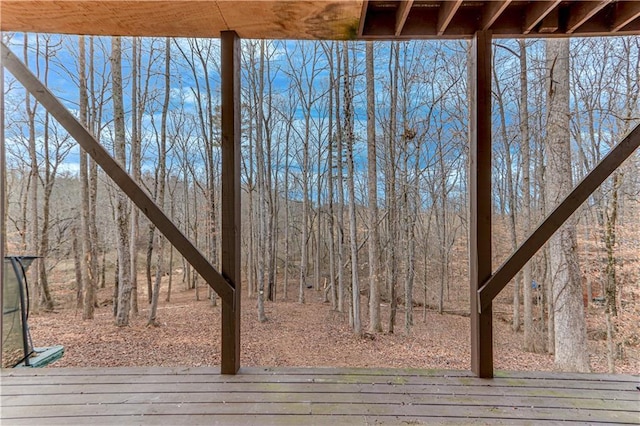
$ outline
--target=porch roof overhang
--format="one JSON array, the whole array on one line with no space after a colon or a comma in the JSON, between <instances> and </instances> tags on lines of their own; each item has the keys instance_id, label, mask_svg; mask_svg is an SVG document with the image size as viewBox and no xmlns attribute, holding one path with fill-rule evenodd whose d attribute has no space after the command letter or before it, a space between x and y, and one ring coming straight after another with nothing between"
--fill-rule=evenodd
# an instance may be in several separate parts
<instances>
[{"instance_id":1,"label":"porch roof overhang","mask_svg":"<svg viewBox=\"0 0 640 426\"><path fill-rule=\"evenodd\" d=\"M640 34L640 2L608 0L600 1L576 1L450 0L446 1L332 0L307 1L157 0L132 1L118 0L2 0L0 7L0 27L1 31L136 36L219 37L221 31L234 30L240 38L289 39L395 39L470 38L478 31L491 30L494 37L506 38L531 37L620 35Z\"/></svg>"}]
</instances>

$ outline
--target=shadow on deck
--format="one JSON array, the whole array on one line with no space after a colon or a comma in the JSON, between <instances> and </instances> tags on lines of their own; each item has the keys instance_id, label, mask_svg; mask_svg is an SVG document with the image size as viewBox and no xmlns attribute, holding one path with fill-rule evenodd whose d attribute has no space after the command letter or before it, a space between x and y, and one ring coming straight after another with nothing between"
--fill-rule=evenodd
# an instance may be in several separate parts
<instances>
[{"instance_id":1,"label":"shadow on deck","mask_svg":"<svg viewBox=\"0 0 640 426\"><path fill-rule=\"evenodd\" d=\"M568 422L587 423L640 424L640 378L636 376L523 372L497 373L495 379L477 379L467 372L395 369L297 368L243 368L237 376L222 376L217 368L87 368L2 371L0 420L3 425L24 424L191 424L421 424L531 424Z\"/></svg>"}]
</instances>

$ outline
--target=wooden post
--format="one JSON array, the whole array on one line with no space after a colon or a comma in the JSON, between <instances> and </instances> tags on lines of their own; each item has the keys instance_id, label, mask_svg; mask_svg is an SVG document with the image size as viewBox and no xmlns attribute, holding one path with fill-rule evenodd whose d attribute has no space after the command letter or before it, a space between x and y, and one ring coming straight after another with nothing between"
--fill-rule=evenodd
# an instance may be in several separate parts
<instances>
[{"instance_id":1,"label":"wooden post","mask_svg":"<svg viewBox=\"0 0 640 426\"><path fill-rule=\"evenodd\" d=\"M4 282L4 275L5 237L5 190L6 171L5 148L5 110L4 87L4 67L0 66L0 220L2 221L0 225L1 230L0 235L0 305L3 305L4 295L3 296ZM2 364L2 342L4 342L4 336L2 335L3 325L3 315L0 315L0 367ZM0 32L1 39L2 32Z\"/></svg>"},{"instance_id":2,"label":"wooden post","mask_svg":"<svg viewBox=\"0 0 640 426\"><path fill-rule=\"evenodd\" d=\"M240 260L241 213L240 206L240 161L241 155L240 130L240 41L235 31L222 31L221 36L221 120L222 142L222 211L221 215L222 229L222 275L235 288L233 300L222 300L222 351L221 370L222 374L236 374L240 367L240 309L241 305Z\"/></svg>"},{"instance_id":3,"label":"wooden post","mask_svg":"<svg viewBox=\"0 0 640 426\"><path fill-rule=\"evenodd\" d=\"M491 95L492 37L490 31L480 31L475 34L472 42L470 78L470 149L469 153L470 171L469 179L470 227L469 253L470 261L470 305L471 327L471 369L479 378L493 378L493 363L492 310L490 304L480 312L478 290L482 284L491 277L492 270L491 217L492 213L491 182L491 158L492 154L491 131Z\"/></svg>"}]
</instances>

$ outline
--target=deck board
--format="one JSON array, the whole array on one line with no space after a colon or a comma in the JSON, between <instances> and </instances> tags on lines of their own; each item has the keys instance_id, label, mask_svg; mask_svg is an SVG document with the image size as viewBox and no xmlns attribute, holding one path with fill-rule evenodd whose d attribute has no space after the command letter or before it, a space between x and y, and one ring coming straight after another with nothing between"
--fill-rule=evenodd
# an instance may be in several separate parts
<instances>
[{"instance_id":1,"label":"deck board","mask_svg":"<svg viewBox=\"0 0 640 426\"><path fill-rule=\"evenodd\" d=\"M217 368L142 368L95 369L91 368L22 370L2 370L0 419L2 424L343 424L474 424L553 424L563 422L583 423L640 424L640 379L636 376L521 372L515 373L499 372L494 380L477 379L468 372L401 369L289 368L243 368L238 376L222 376Z\"/></svg>"}]
</instances>

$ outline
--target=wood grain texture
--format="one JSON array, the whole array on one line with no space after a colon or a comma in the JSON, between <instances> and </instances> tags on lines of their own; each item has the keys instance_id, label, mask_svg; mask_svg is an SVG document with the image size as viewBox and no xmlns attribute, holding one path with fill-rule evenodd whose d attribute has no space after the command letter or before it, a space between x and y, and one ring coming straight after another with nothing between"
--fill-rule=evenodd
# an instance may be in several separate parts
<instances>
[{"instance_id":1,"label":"wood grain texture","mask_svg":"<svg viewBox=\"0 0 640 426\"><path fill-rule=\"evenodd\" d=\"M469 250L471 341L471 370L480 377L489 378L493 376L493 337L491 304L483 312L478 307L477 293L482 283L491 277L492 269L492 189L491 184L492 144L491 115L492 35L490 31L481 31L474 36L472 45L469 84L471 88L469 167L469 185L470 231Z\"/></svg>"},{"instance_id":2,"label":"wood grain texture","mask_svg":"<svg viewBox=\"0 0 640 426\"><path fill-rule=\"evenodd\" d=\"M640 397L636 388L639 377L628 376L522 372L514 373L501 372L492 380L474 378L467 372L425 370L300 368L243 368L237 376L218 375L216 368L152 368L7 370L2 371L1 422L8 424L278 424L286 423L303 424L423 423L434 424L532 424L568 422L596 422L634 424L640 415Z\"/></svg>"},{"instance_id":3,"label":"wood grain texture","mask_svg":"<svg viewBox=\"0 0 640 426\"><path fill-rule=\"evenodd\" d=\"M411 10L413 4L413 0L406 0L399 2L398 7L396 13L395 36L399 36L401 34L408 16Z\"/></svg>"},{"instance_id":4,"label":"wood grain texture","mask_svg":"<svg viewBox=\"0 0 640 426\"><path fill-rule=\"evenodd\" d=\"M550 13L551 13L560 2L560 0L554 0L552 1L540 1L532 3L529 5L524 16L524 21L522 27L523 34L529 34L535 27L539 23Z\"/></svg>"},{"instance_id":5,"label":"wood grain texture","mask_svg":"<svg viewBox=\"0 0 640 426\"><path fill-rule=\"evenodd\" d=\"M494 1L490 2L484 10L480 27L481 30L489 30L496 20L500 17L512 0L502 0L498 1Z\"/></svg>"},{"instance_id":6,"label":"wood grain texture","mask_svg":"<svg viewBox=\"0 0 640 426\"><path fill-rule=\"evenodd\" d=\"M437 27L437 35L443 35L459 8L462 3L462 0L450 0L441 2L441 5L438 14Z\"/></svg>"},{"instance_id":7,"label":"wood grain texture","mask_svg":"<svg viewBox=\"0 0 640 426\"><path fill-rule=\"evenodd\" d=\"M240 166L241 160L240 95L240 39L235 31L222 31L221 35L221 134L222 138L221 203L221 228L222 274L234 288L233 297L222 301L222 337L221 370L222 374L235 374L240 367L241 274L240 240L241 234L241 195Z\"/></svg>"},{"instance_id":8,"label":"wood grain texture","mask_svg":"<svg viewBox=\"0 0 640 426\"><path fill-rule=\"evenodd\" d=\"M219 37L221 31L235 30L241 38L307 39L348 38L356 33L363 0L278 1L184 0L152 0L138 1L104 0L100 1L74 0L32 1L2 0L1 31L27 31L75 34L161 36Z\"/></svg>"},{"instance_id":9,"label":"wood grain texture","mask_svg":"<svg viewBox=\"0 0 640 426\"><path fill-rule=\"evenodd\" d=\"M613 0L603 0L599 1L587 1L577 2L571 6L571 9L569 14L566 32L570 34L574 33L581 26L611 2Z\"/></svg>"},{"instance_id":10,"label":"wood grain texture","mask_svg":"<svg viewBox=\"0 0 640 426\"><path fill-rule=\"evenodd\" d=\"M615 17L611 26L611 31L615 32L619 31L632 22L640 18L640 8L637 1L620 1L615 3Z\"/></svg>"},{"instance_id":11,"label":"wood grain texture","mask_svg":"<svg viewBox=\"0 0 640 426\"><path fill-rule=\"evenodd\" d=\"M290 39L389 39L472 38L476 31L492 29L494 37L510 38L519 37L565 37L571 35L598 36L616 34L640 34L640 1L509 1L458 0L413 2L408 0L399 1L395 7L389 2L354 0L242 0L142 0L3 0L0 27L3 31L134 36L218 37L221 31L234 30L241 38ZM562 24L556 31L546 33L536 29L547 15L562 17Z\"/></svg>"}]
</instances>

